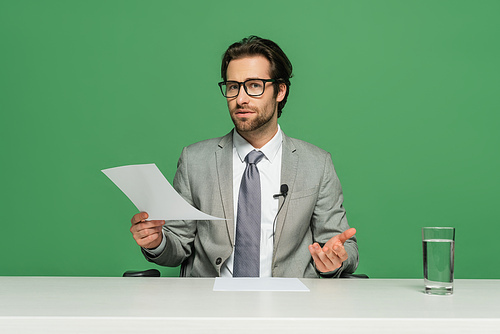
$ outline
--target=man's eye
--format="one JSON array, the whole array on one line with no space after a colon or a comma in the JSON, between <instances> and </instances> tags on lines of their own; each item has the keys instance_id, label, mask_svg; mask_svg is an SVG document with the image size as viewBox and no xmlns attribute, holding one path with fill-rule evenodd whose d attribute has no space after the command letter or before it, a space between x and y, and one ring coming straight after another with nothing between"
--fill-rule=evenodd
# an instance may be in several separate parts
<instances>
[{"instance_id":1,"label":"man's eye","mask_svg":"<svg viewBox=\"0 0 500 334\"><path fill-rule=\"evenodd\" d=\"M252 89L260 89L262 86L263 85L259 82L251 82L250 84L249 82L249 87Z\"/></svg>"},{"instance_id":2,"label":"man's eye","mask_svg":"<svg viewBox=\"0 0 500 334\"><path fill-rule=\"evenodd\" d=\"M234 90L238 90L239 86L238 84L231 83L229 84L228 82L227 89L227 90L231 91Z\"/></svg>"}]
</instances>

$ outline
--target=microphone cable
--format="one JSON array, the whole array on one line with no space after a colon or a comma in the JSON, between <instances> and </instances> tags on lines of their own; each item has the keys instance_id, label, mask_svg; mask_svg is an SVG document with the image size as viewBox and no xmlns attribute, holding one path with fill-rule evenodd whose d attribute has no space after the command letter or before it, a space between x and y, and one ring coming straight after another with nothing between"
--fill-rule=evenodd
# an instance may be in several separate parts
<instances>
[{"instance_id":1,"label":"microphone cable","mask_svg":"<svg viewBox=\"0 0 500 334\"><path fill-rule=\"evenodd\" d=\"M275 226L277 219L278 216L281 210L284 205L286 198L289 189L287 184L282 184L280 188L281 193L273 195L273 198L278 198L283 195L284 199L280 207L279 208L274 220L273 221L273 234L272 232L273 240L273 247L274 249L275 239Z\"/></svg>"}]
</instances>

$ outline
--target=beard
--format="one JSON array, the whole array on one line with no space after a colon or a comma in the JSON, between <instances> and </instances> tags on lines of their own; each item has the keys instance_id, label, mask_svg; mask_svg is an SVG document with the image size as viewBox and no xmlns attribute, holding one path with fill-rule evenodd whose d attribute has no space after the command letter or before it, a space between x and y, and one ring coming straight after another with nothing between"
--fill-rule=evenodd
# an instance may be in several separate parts
<instances>
[{"instance_id":1,"label":"beard","mask_svg":"<svg viewBox=\"0 0 500 334\"><path fill-rule=\"evenodd\" d=\"M276 112L276 103L271 104L273 105L268 105L262 110L256 107L245 106L244 109L248 109L256 112L255 118L239 118L234 115L238 109L243 108L237 104L235 111L230 113L233 123L236 129L240 133L251 132L262 128L271 121L273 117Z\"/></svg>"}]
</instances>

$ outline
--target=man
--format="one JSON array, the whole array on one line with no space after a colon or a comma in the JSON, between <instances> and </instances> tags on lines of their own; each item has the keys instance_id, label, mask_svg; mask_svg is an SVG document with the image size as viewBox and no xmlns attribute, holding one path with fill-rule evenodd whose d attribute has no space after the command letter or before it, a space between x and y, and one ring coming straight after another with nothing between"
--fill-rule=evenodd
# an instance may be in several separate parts
<instances>
[{"instance_id":1,"label":"man","mask_svg":"<svg viewBox=\"0 0 500 334\"><path fill-rule=\"evenodd\" d=\"M235 129L225 136L196 143L184 149L178 163L178 169L174 179L174 188L191 204L200 210L214 216L225 217L227 221L148 221L147 213L137 213L132 219L131 233L148 260L164 266L182 266L182 274L187 276L266 277L338 277L342 271L353 273L359 261L354 229L349 228L346 218L341 187L332 163L330 154L308 143L288 137L281 130L277 121L287 100L293 66L278 45L269 40L251 36L231 45L224 54L221 68L222 82L218 84L227 100L228 107Z\"/></svg>"}]
</instances>

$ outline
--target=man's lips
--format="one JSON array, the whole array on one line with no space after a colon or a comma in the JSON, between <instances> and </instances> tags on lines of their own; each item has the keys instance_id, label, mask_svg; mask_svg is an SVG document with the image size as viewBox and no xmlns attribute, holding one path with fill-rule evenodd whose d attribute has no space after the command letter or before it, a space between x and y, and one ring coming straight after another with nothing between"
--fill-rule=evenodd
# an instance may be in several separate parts
<instances>
[{"instance_id":1,"label":"man's lips","mask_svg":"<svg viewBox=\"0 0 500 334\"><path fill-rule=\"evenodd\" d=\"M254 111L246 109L238 109L237 111L236 109L235 115L242 116L247 116L255 113Z\"/></svg>"}]
</instances>

